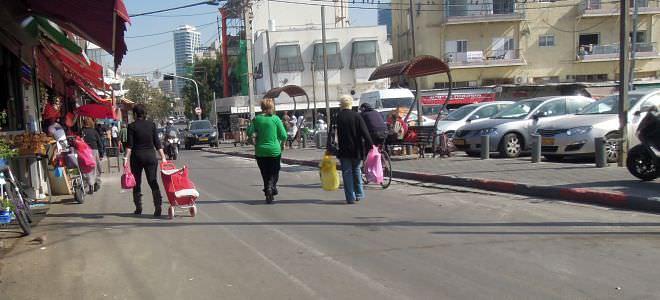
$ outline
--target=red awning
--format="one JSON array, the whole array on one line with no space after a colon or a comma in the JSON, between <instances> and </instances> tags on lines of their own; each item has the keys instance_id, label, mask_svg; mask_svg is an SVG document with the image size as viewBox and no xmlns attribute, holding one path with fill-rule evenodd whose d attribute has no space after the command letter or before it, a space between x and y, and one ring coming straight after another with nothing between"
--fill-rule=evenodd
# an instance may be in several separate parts
<instances>
[{"instance_id":1,"label":"red awning","mask_svg":"<svg viewBox=\"0 0 660 300\"><path fill-rule=\"evenodd\" d=\"M105 83L103 79L103 67L95 62L90 60L88 61L81 55L77 55L60 46L55 44L51 44L50 47L54 50L54 54L65 66L71 73L87 81L96 88L101 90L105 90L109 88Z\"/></svg>"},{"instance_id":2,"label":"red awning","mask_svg":"<svg viewBox=\"0 0 660 300\"><path fill-rule=\"evenodd\" d=\"M65 86L64 82L63 75L51 62L45 54L40 51L37 51L37 57L36 61L37 67L37 74L39 79L47 86L55 90L60 94L65 94Z\"/></svg>"},{"instance_id":3,"label":"red awning","mask_svg":"<svg viewBox=\"0 0 660 300\"><path fill-rule=\"evenodd\" d=\"M97 119L116 119L116 116L112 107L108 105L102 104L87 104L79 107L76 111L77 115L82 116L89 117Z\"/></svg>"},{"instance_id":4,"label":"red awning","mask_svg":"<svg viewBox=\"0 0 660 300\"><path fill-rule=\"evenodd\" d=\"M92 98L95 102L100 103L106 105L111 105L111 101L109 101L101 97L92 89L88 87L79 79L74 77L73 80L76 84L78 88L79 88L86 94Z\"/></svg>"},{"instance_id":5,"label":"red awning","mask_svg":"<svg viewBox=\"0 0 660 300\"><path fill-rule=\"evenodd\" d=\"M472 94L466 93L468 94L452 94L450 101L446 104L451 105L463 105L483 102L494 101L496 100L496 93L478 93ZM421 101L423 105L431 106L438 105L443 105L448 95L433 95L431 96L421 96Z\"/></svg>"},{"instance_id":6,"label":"red awning","mask_svg":"<svg viewBox=\"0 0 660 300\"><path fill-rule=\"evenodd\" d=\"M59 0L55 1L51 0L24 0L29 10L33 13L45 16L54 21L64 28L96 44L105 50L114 55L114 59L115 67L121 64L123 57L126 53L127 49L124 39L124 33L126 29L126 23L131 23L125 6L122 0Z\"/></svg>"}]
</instances>

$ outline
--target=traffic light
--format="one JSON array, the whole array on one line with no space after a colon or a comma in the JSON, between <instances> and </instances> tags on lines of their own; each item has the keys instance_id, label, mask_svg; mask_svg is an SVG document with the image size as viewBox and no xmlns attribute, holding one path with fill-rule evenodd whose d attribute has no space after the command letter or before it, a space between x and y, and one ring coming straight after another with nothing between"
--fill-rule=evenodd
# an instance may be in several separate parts
<instances>
[{"instance_id":1,"label":"traffic light","mask_svg":"<svg viewBox=\"0 0 660 300\"><path fill-rule=\"evenodd\" d=\"M163 80L174 80L174 76L171 74L164 74L163 76Z\"/></svg>"}]
</instances>

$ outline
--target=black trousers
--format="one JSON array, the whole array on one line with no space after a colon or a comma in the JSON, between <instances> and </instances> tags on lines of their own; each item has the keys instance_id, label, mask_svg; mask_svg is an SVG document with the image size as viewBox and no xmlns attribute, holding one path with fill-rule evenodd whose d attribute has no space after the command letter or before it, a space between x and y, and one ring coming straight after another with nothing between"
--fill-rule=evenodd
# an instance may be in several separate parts
<instances>
[{"instance_id":1,"label":"black trousers","mask_svg":"<svg viewBox=\"0 0 660 300\"><path fill-rule=\"evenodd\" d=\"M133 197L136 207L141 207L141 200L142 196L141 189L142 176L143 170L146 175L148 183L151 189L153 198L154 206L158 208L162 205L162 198L157 179L158 161L154 150L138 150L131 153L130 166L136 181L136 185L133 189Z\"/></svg>"},{"instance_id":2,"label":"black trousers","mask_svg":"<svg viewBox=\"0 0 660 300\"><path fill-rule=\"evenodd\" d=\"M266 193L273 192L277 191L277 184L279 177L279 173L281 166L280 162L281 156L275 157L257 157L256 160L261 173L264 185L263 191Z\"/></svg>"}]
</instances>

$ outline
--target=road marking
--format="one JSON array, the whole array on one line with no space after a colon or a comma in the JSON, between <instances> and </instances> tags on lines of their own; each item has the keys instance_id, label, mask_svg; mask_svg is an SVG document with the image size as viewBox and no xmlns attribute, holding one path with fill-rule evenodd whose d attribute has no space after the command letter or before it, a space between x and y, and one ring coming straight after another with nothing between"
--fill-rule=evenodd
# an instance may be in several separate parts
<instances>
[{"instance_id":1,"label":"road marking","mask_svg":"<svg viewBox=\"0 0 660 300\"><path fill-rule=\"evenodd\" d=\"M222 229L248 249L258 255L262 259L276 269L279 273L283 274L287 278L300 287L312 297L318 299L324 299L315 291L298 278L288 272L274 261L269 258L263 254L260 250L254 247L239 237L227 228L221 227ZM202 210L198 210L199 213L209 220L214 220L211 216ZM203 194L213 197L213 195L197 187L198 190Z\"/></svg>"},{"instance_id":2,"label":"road marking","mask_svg":"<svg viewBox=\"0 0 660 300\"><path fill-rule=\"evenodd\" d=\"M405 296L375 280L363 273L358 271L351 266L337 260L318 249L303 242L277 228L261 225L264 229L272 231L281 237L322 259L327 261L339 267L347 272L351 275L365 282L371 288L384 294L396 299L410 299L409 297ZM228 204L227 206L251 221L256 222L262 221L232 204ZM270 262L284 273L293 278L296 279L299 284L305 285L292 275L282 269L274 262L266 257L255 249L255 251L266 260ZM199 191L213 199L222 199L214 196L215 195L197 187ZM235 236L233 232L231 236ZM207 213L205 215L210 217ZM253 249L253 247L247 246ZM241 240L244 244L246 243Z\"/></svg>"}]
</instances>

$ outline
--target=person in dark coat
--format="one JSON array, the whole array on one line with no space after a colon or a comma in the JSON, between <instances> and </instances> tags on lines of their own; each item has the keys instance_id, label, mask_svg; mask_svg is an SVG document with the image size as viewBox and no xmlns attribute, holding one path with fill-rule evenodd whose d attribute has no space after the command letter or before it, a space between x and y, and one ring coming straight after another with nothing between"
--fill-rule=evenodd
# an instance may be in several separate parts
<instances>
[{"instance_id":1,"label":"person in dark coat","mask_svg":"<svg viewBox=\"0 0 660 300\"><path fill-rule=\"evenodd\" d=\"M156 124L152 121L146 120L146 110L144 105L139 104L134 106L133 111L135 118L135 122L129 124L127 132L128 138L126 149L126 154L127 164L130 168L135 178L136 185L133 189L133 198L136 209L133 213L138 215L142 213L142 201L141 184L143 170L146 175L147 181L151 189L155 208L154 213L154 217L160 217L161 213L162 197L157 180L158 160L155 152L159 153L161 161L165 164L166 158L156 131Z\"/></svg>"},{"instance_id":2,"label":"person in dark coat","mask_svg":"<svg viewBox=\"0 0 660 300\"><path fill-rule=\"evenodd\" d=\"M352 204L356 201L362 200L365 196L362 184L361 171L361 167L362 161L365 157L365 149L369 149L373 144L365 122L359 114L351 110L353 103L353 97L345 95L340 98L340 111L337 115L336 119L338 150L337 156L340 160L342 173L344 190L347 204Z\"/></svg>"},{"instance_id":3,"label":"person in dark coat","mask_svg":"<svg viewBox=\"0 0 660 300\"><path fill-rule=\"evenodd\" d=\"M361 116L365 122L366 125L373 143L380 145L384 142L388 135L388 128L383 116L380 112L375 110L369 103L364 103L360 105Z\"/></svg>"},{"instance_id":4,"label":"person in dark coat","mask_svg":"<svg viewBox=\"0 0 660 300\"><path fill-rule=\"evenodd\" d=\"M102 139L98 132L94 127L95 121L91 118L85 118L83 122L83 126L82 133L84 142L92 149L94 157L96 161L96 165L95 170L87 174L83 174L88 184L89 188L87 192L88 194L92 194L100 189L101 181L101 173L100 150L103 146L102 143Z\"/></svg>"}]
</instances>

